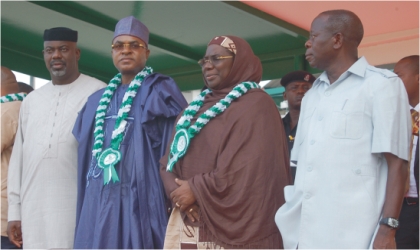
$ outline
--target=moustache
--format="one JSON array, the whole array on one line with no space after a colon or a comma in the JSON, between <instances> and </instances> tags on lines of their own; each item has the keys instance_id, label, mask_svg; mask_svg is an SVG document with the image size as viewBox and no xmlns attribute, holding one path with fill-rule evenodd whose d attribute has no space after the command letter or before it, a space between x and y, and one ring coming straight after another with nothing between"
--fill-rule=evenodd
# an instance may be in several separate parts
<instances>
[{"instance_id":1,"label":"moustache","mask_svg":"<svg viewBox=\"0 0 420 250\"><path fill-rule=\"evenodd\" d=\"M62 60L53 60L50 62L50 66L52 67L54 63L60 63L64 65L62 66L66 66L66 63Z\"/></svg>"}]
</instances>

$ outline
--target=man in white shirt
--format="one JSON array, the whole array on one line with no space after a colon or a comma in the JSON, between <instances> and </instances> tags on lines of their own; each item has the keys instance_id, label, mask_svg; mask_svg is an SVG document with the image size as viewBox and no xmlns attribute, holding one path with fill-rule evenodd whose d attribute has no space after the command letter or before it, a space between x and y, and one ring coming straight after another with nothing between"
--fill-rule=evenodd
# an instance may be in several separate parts
<instances>
[{"instance_id":1,"label":"man in white shirt","mask_svg":"<svg viewBox=\"0 0 420 250\"><path fill-rule=\"evenodd\" d=\"M407 166L411 128L407 95L400 79L391 71L379 69L369 65L364 57L358 58L358 47L363 37L363 26L359 18L352 12L345 10L331 10L319 14L312 22L309 39L306 43L306 58L311 66L324 71L303 98L298 128L291 158L297 161L297 171L295 185L285 187L285 203L278 211L275 219L282 235L285 248L301 249L310 248L356 248L361 249L370 247L379 248L395 248L395 229L404 194L404 188L408 173Z\"/></svg>"},{"instance_id":2,"label":"man in white shirt","mask_svg":"<svg viewBox=\"0 0 420 250\"><path fill-rule=\"evenodd\" d=\"M107 85L96 79L80 73L78 69L78 61L80 57L80 51L77 47L77 32L68 28L59 27L45 30L44 35L44 60L52 80L41 88L34 91L22 102L17 133L9 167L8 180L8 199L9 203L8 218L8 235L11 242L18 246L23 244L25 248L49 249L54 248L72 248L74 235L76 213L77 189L77 142L71 132L78 113L85 103L89 95Z\"/></svg>"},{"instance_id":3,"label":"man in white shirt","mask_svg":"<svg viewBox=\"0 0 420 250\"><path fill-rule=\"evenodd\" d=\"M398 249L419 249L419 204L418 187L419 175L418 171L419 165L419 154L418 149L419 135L418 130L419 114L419 55L413 55L401 59L395 66L394 71L402 80L406 89L412 114L413 127L410 163L410 167L409 188L404 198L401 211L399 218L400 223L400 227L396 234L396 243Z\"/></svg>"}]
</instances>

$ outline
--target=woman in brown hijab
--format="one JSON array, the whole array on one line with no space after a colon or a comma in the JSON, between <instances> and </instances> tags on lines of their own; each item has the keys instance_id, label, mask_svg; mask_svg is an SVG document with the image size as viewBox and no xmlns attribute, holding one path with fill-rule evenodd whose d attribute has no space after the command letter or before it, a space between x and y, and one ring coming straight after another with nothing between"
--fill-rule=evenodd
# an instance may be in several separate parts
<instances>
[{"instance_id":1,"label":"woman in brown hijab","mask_svg":"<svg viewBox=\"0 0 420 250\"><path fill-rule=\"evenodd\" d=\"M233 36L220 36L212 39L208 45L205 57L198 62L202 68L204 81L209 93L204 96L202 102L195 106L198 111L194 114L194 102L186 109L191 116L179 115L173 138L161 162L161 174L167 195L171 198L174 206L167 229L164 248L203 248L220 246L226 248L283 248L282 239L274 221L275 212L284 203L283 188L290 183L288 150L280 116L275 104L268 94L261 89L252 87L235 100L222 112L213 106L219 107L225 104L226 96L239 96L233 90L237 85L247 81L258 83L262 76L262 66L260 60L254 54L249 44L243 39ZM205 111L207 115L217 113L214 118L204 119L202 115ZM185 137L180 136L184 127ZM195 133L191 130L195 124ZM190 122L184 122L192 117Z\"/></svg>"}]
</instances>

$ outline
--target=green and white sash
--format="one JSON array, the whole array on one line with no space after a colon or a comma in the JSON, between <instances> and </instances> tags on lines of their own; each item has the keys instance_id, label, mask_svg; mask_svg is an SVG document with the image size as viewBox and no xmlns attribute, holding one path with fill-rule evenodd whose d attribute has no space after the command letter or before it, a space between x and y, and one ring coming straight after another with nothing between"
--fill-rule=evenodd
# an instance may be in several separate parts
<instances>
[{"instance_id":1,"label":"green and white sash","mask_svg":"<svg viewBox=\"0 0 420 250\"><path fill-rule=\"evenodd\" d=\"M124 95L118 114L114 129L111 136L111 143L110 147L102 151L104 140L104 131L103 133L106 111L115 91L121 84L121 73L117 74L110 82L106 88L99 102L95 117L94 142L92 154L97 159L98 165L104 172L104 185L108 184L112 179L114 183L120 180L115 169L115 165L121 160L121 153L119 150L123 137L123 133L127 124L126 119L131 108L132 103L145 77L153 72L152 68L146 66L142 71L137 74L130 84Z\"/></svg>"},{"instance_id":2,"label":"green and white sash","mask_svg":"<svg viewBox=\"0 0 420 250\"><path fill-rule=\"evenodd\" d=\"M23 101L23 100L27 95L26 93L22 92L21 93L11 94L6 95L1 97L0 99L0 103L4 103L16 101Z\"/></svg>"},{"instance_id":3,"label":"green and white sash","mask_svg":"<svg viewBox=\"0 0 420 250\"><path fill-rule=\"evenodd\" d=\"M203 106L205 96L212 91L208 89L205 90L193 100L185 110L183 114L177 123L175 136L170 147L170 152L168 158L167 171L171 173L176 162L186 154L191 141L211 119L224 112L230 105L233 101L245 94L249 89L260 88L258 84L254 82L242 82L236 86L222 99L198 117L195 123L191 126L191 121L201 107Z\"/></svg>"}]
</instances>

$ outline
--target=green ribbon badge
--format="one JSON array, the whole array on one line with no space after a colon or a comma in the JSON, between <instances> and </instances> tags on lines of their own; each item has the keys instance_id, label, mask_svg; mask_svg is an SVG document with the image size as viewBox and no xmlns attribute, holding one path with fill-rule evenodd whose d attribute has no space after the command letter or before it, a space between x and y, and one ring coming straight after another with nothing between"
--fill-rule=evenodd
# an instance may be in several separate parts
<instances>
[{"instance_id":1,"label":"green ribbon badge","mask_svg":"<svg viewBox=\"0 0 420 250\"><path fill-rule=\"evenodd\" d=\"M104 151L101 154L98 160L98 166L103 169L104 175L104 185L108 184L111 180L111 178L114 183L120 180L115 169L115 165L121 160L121 153L117 150L111 149L113 148L109 148Z\"/></svg>"},{"instance_id":2,"label":"green ribbon badge","mask_svg":"<svg viewBox=\"0 0 420 250\"><path fill-rule=\"evenodd\" d=\"M189 146L190 142L190 137L186 129L181 129L176 132L174 139L171 145L171 150L168 158L167 171L172 172L174 166L177 161L184 156Z\"/></svg>"}]
</instances>

